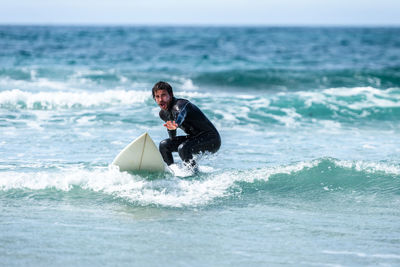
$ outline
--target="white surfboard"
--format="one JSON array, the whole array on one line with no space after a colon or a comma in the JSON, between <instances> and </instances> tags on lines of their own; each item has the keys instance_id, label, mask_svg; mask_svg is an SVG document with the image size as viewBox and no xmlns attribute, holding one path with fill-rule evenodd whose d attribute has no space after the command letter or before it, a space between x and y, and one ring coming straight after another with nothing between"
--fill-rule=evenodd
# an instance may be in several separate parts
<instances>
[{"instance_id":1,"label":"white surfboard","mask_svg":"<svg viewBox=\"0 0 400 267\"><path fill-rule=\"evenodd\" d=\"M112 164L118 166L121 171L140 171L161 172L165 172L165 165L161 155L158 149L151 138L148 133L144 133L139 137L132 142L127 146L117 155Z\"/></svg>"}]
</instances>

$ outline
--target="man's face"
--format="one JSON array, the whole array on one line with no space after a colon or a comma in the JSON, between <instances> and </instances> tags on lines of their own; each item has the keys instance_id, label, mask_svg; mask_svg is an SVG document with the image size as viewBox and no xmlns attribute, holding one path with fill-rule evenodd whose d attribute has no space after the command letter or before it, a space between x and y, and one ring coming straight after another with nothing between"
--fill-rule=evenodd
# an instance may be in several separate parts
<instances>
[{"instance_id":1,"label":"man's face","mask_svg":"<svg viewBox=\"0 0 400 267\"><path fill-rule=\"evenodd\" d=\"M166 110L168 109L169 103L170 103L172 98L166 90L158 90L156 91L155 92L155 100L160 107L161 109Z\"/></svg>"}]
</instances>

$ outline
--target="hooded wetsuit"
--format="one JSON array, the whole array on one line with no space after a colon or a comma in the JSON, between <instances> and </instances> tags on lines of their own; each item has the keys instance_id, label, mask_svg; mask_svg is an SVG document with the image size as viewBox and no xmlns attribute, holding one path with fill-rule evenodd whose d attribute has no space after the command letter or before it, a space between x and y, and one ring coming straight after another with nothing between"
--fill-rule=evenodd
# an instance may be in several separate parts
<instances>
[{"instance_id":1,"label":"hooded wetsuit","mask_svg":"<svg viewBox=\"0 0 400 267\"><path fill-rule=\"evenodd\" d=\"M174 163L172 152L178 152L180 157L184 162L189 163L194 166L193 155L202 152L208 152L215 153L220 148L221 142L220 136L217 130L200 109L186 99L178 99L173 96L171 103L168 108L168 110L161 110L159 114L161 119L166 122L169 121L175 121L180 129L181 129L188 135L184 136L176 136L176 130L168 130L169 138L160 142L159 150L165 162L169 165Z\"/></svg>"}]
</instances>

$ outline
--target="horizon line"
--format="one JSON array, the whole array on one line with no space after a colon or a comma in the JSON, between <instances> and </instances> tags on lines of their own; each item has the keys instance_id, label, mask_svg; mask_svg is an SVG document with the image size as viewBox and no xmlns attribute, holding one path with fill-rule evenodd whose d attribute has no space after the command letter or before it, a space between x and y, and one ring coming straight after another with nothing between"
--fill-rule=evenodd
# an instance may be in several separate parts
<instances>
[{"instance_id":1,"label":"horizon line","mask_svg":"<svg viewBox=\"0 0 400 267\"><path fill-rule=\"evenodd\" d=\"M350 24L313 24L301 23L297 24L265 23L253 23L231 24L227 23L225 24L217 23L213 24L199 23L73 23L69 22L65 23L55 22L57 23L43 22L38 23L38 22L25 23L14 22L10 23L6 22L0 22L0 26L31 26L48 27L57 26L88 27L238 27L292 27L307 27L311 28L316 27L322 28L323 27L329 28L330 27L334 28L335 27L352 28L350 27L359 28L365 28L369 27L374 28L395 28L400 27L400 23L398 24L390 24L370 23L360 24L362 23Z\"/></svg>"}]
</instances>

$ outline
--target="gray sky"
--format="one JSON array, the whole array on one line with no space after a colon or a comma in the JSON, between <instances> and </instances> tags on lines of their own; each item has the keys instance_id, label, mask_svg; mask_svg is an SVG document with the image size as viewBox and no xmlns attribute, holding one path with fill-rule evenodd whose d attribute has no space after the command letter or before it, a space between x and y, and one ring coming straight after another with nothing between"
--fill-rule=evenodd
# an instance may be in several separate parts
<instances>
[{"instance_id":1,"label":"gray sky","mask_svg":"<svg viewBox=\"0 0 400 267\"><path fill-rule=\"evenodd\" d=\"M141 1L135 0L0 0L0 24L110 24L191 25L395 25L400 26L400 0L265 0L145 0Z\"/></svg>"}]
</instances>

